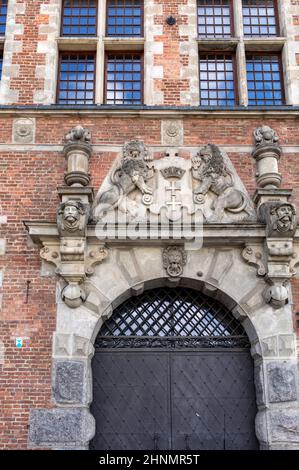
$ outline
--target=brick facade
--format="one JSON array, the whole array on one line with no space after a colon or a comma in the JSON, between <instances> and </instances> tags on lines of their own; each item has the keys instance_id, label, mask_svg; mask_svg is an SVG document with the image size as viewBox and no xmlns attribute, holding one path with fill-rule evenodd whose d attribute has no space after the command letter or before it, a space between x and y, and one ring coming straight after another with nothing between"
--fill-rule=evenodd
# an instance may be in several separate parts
<instances>
[{"instance_id":1,"label":"brick facade","mask_svg":"<svg viewBox=\"0 0 299 470\"><path fill-rule=\"evenodd\" d=\"M153 149L154 157L159 158L165 150L161 140L161 123L163 119L179 119L183 121L184 141L178 152L187 159L196 148L211 142L225 149L251 197L256 190L255 163L251 156L254 129L264 124L276 130L284 153L279 166L282 175L282 188L293 190L292 202L299 208L299 1L287 0L285 21L288 40L284 54L288 61L285 73L290 107L275 111L239 109L235 111L187 109L198 104L198 90L195 0L145 0L146 20L153 26L145 35L144 45L146 68L152 75L145 78L148 104L154 108L139 110L79 109L61 109L55 106L55 91L60 9L60 0L9 0L7 33L4 48L4 63L0 94L0 210L0 346L0 400L2 411L0 418L0 449L27 449L29 410L33 408L52 408L51 387L51 367L52 343L56 322L56 278L51 272L42 271L38 248L27 235L24 222L36 220L55 222L58 200L57 187L62 186L66 163L62 153L64 134L79 123L91 132L94 151L90 161L91 185L96 193L125 142L134 139L140 139ZM35 118L35 135L31 144L13 143L13 122L21 117ZM294 279L293 284L293 306L294 326L298 336L298 356L299 352L299 279ZM29 337L24 348L16 349L15 337ZM173 27L164 22L169 15L178 19Z\"/></svg>"}]
</instances>

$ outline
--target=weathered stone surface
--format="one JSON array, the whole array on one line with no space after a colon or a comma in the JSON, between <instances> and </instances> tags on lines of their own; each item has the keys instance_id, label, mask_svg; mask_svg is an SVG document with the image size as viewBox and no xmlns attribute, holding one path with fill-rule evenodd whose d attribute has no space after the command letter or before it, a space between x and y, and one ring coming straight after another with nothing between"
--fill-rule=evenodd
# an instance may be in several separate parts
<instances>
[{"instance_id":1,"label":"weathered stone surface","mask_svg":"<svg viewBox=\"0 0 299 470\"><path fill-rule=\"evenodd\" d=\"M165 120L161 121L161 139L162 145L176 146L180 146L183 145L183 139L184 135L183 126L183 122L179 120Z\"/></svg>"},{"instance_id":2,"label":"weathered stone surface","mask_svg":"<svg viewBox=\"0 0 299 470\"><path fill-rule=\"evenodd\" d=\"M269 440L268 433L267 412L264 410L258 412L255 419L255 429L257 438L259 441L262 446L264 442L266 444Z\"/></svg>"},{"instance_id":3,"label":"weathered stone surface","mask_svg":"<svg viewBox=\"0 0 299 470\"><path fill-rule=\"evenodd\" d=\"M13 143L22 144L29 144L34 143L35 137L35 119L33 118L17 118L19 119L14 119L13 124L13 132L12 137Z\"/></svg>"},{"instance_id":4,"label":"weathered stone surface","mask_svg":"<svg viewBox=\"0 0 299 470\"><path fill-rule=\"evenodd\" d=\"M30 411L29 443L30 447L48 447L56 447L63 445L67 445L74 447L82 446L90 440L91 440L95 432L95 427L94 418L87 409L81 408L61 408L57 409L34 409Z\"/></svg>"},{"instance_id":5,"label":"weathered stone surface","mask_svg":"<svg viewBox=\"0 0 299 470\"><path fill-rule=\"evenodd\" d=\"M54 364L53 389L53 394L54 398L57 403L73 403L82 404L84 400L85 369L85 364L81 361L56 361Z\"/></svg>"},{"instance_id":6,"label":"weathered stone surface","mask_svg":"<svg viewBox=\"0 0 299 470\"><path fill-rule=\"evenodd\" d=\"M254 380L255 384L256 396L257 405L261 405L265 403L264 385L263 368L262 364L260 362L260 364L254 366Z\"/></svg>"},{"instance_id":7,"label":"weathered stone surface","mask_svg":"<svg viewBox=\"0 0 299 470\"><path fill-rule=\"evenodd\" d=\"M270 420L272 439L275 441L285 441L289 443L298 443L298 449L299 447L299 408L292 408L294 409L275 410L270 413Z\"/></svg>"},{"instance_id":8,"label":"weathered stone surface","mask_svg":"<svg viewBox=\"0 0 299 470\"><path fill-rule=\"evenodd\" d=\"M268 363L266 368L267 372L268 382L268 390L269 400L271 403L280 402L292 401L297 399L296 374L296 364L291 364L285 361L281 362L276 361Z\"/></svg>"}]
</instances>

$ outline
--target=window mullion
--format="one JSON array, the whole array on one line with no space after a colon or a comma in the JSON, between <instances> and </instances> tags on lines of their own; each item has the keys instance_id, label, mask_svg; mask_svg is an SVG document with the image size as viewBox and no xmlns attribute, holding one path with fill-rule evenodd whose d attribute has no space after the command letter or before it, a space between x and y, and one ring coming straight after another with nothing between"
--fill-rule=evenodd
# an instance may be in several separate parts
<instances>
[{"instance_id":1,"label":"window mullion","mask_svg":"<svg viewBox=\"0 0 299 470\"><path fill-rule=\"evenodd\" d=\"M248 92L247 83L246 62L246 58L245 47L243 39L241 39L238 44L236 52L236 70L238 86L238 91L239 105L244 106L248 106Z\"/></svg>"}]
</instances>

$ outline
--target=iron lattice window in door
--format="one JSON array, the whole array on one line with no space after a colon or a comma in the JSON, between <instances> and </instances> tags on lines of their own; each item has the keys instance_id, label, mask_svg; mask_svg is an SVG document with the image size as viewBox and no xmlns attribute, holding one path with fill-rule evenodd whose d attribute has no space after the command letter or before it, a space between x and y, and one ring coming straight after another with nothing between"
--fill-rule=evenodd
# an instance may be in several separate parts
<instances>
[{"instance_id":1,"label":"iron lattice window in door","mask_svg":"<svg viewBox=\"0 0 299 470\"><path fill-rule=\"evenodd\" d=\"M112 316L102 327L96 341L96 347L184 347L215 347L219 346L226 347L249 347L249 341L245 331L240 323L236 320L228 309L217 301L199 292L186 288L161 288L145 292L140 296L130 298L115 310Z\"/></svg>"}]
</instances>

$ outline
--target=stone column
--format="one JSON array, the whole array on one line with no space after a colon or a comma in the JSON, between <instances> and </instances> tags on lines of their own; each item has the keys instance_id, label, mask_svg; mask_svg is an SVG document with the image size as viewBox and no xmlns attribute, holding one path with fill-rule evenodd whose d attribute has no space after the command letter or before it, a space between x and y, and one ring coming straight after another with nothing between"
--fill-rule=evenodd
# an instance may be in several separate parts
<instances>
[{"instance_id":1,"label":"stone column","mask_svg":"<svg viewBox=\"0 0 299 470\"><path fill-rule=\"evenodd\" d=\"M278 136L274 130L267 126L263 126L255 129L254 135L256 147L253 152L252 155L257 164L257 171L256 175L257 179L257 184L259 188L267 188L272 189L279 188L281 184L281 175L278 170L278 164L281 154L281 149L278 144Z\"/></svg>"}]
</instances>

